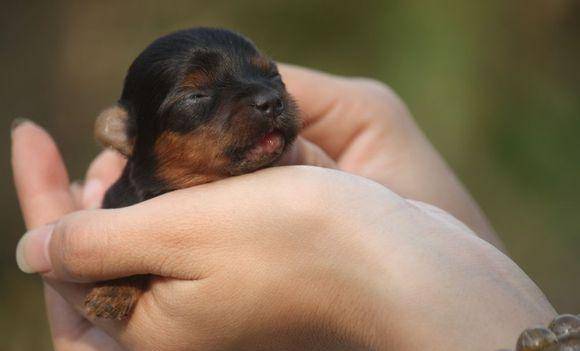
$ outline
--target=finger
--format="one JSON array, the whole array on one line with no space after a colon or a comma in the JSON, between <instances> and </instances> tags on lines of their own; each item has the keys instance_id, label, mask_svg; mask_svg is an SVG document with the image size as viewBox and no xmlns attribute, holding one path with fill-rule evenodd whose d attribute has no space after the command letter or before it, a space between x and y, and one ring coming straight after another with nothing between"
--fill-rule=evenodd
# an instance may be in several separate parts
<instances>
[{"instance_id":1,"label":"finger","mask_svg":"<svg viewBox=\"0 0 580 351\"><path fill-rule=\"evenodd\" d=\"M17 250L17 261L20 269L27 273L42 273L46 277L71 282L94 282L141 274L152 274L183 279L199 279L198 272L181 272L185 267L169 263L196 261L192 254L195 252L195 233L185 232L171 223L179 223L178 212L169 214L165 207L173 208L175 204L150 200L157 204L153 206L146 203L135 207L111 210L96 210L76 212L62 218L55 224L46 225L27 232L20 240ZM182 218L186 218L187 214L182 213Z\"/></svg>"},{"instance_id":2,"label":"finger","mask_svg":"<svg viewBox=\"0 0 580 351\"><path fill-rule=\"evenodd\" d=\"M56 303L54 311L52 313L63 311L62 315L56 316L54 317L63 322L58 324L62 327L67 327L74 324L82 319L86 319L83 316L83 306L85 298L94 286L93 284L73 284L56 280L52 278L44 278L46 287L45 289L47 297ZM66 334L71 330L63 330L61 329L56 331Z\"/></svg>"},{"instance_id":3,"label":"finger","mask_svg":"<svg viewBox=\"0 0 580 351\"><path fill-rule=\"evenodd\" d=\"M277 165L307 165L328 168L338 168L336 162L329 157L322 149L315 144L299 136L288 152L283 155L281 159L277 163Z\"/></svg>"},{"instance_id":4,"label":"finger","mask_svg":"<svg viewBox=\"0 0 580 351\"><path fill-rule=\"evenodd\" d=\"M64 281L82 282L99 281L140 274L150 274L188 280L203 279L218 264L225 251L234 254L239 251L239 245L277 230L279 221L285 219L290 211L307 211L302 194L311 194L322 186L322 179L327 182L327 172L319 182L306 179L320 168L280 167L169 193L132 206L118 209L81 211L66 216L54 225L41 228L27 233L21 247L21 257L45 257L27 263L28 272L42 272ZM346 178L341 173L336 182Z\"/></svg>"},{"instance_id":5,"label":"finger","mask_svg":"<svg viewBox=\"0 0 580 351\"><path fill-rule=\"evenodd\" d=\"M304 111L305 127L302 135L321 147L339 165L340 169L372 179L385 185L403 196L434 204L448 211L471 227L480 236L501 249L502 245L490 224L445 163L415 124L407 108L398 96L385 85L370 80L341 78L303 68L281 64L280 70L289 91L297 100L300 110ZM383 157L377 155L376 150L382 150Z\"/></svg>"},{"instance_id":6,"label":"finger","mask_svg":"<svg viewBox=\"0 0 580 351\"><path fill-rule=\"evenodd\" d=\"M69 192L69 180L63 161L53 140L42 128L29 121L21 121L12 129L12 161L14 180L19 200L27 228L35 228L54 221L63 215L75 209L75 201L71 193L76 193L79 198L80 184L72 184ZM71 336L78 336L80 331L87 322L78 314L55 292L45 284L45 292L47 312L51 327L56 349L61 350L98 350L84 342L76 343ZM26 244L26 240L22 237L17 250L17 260L20 267L26 269L26 261L42 260L47 255L46 246L31 245L27 253L22 249Z\"/></svg>"},{"instance_id":7,"label":"finger","mask_svg":"<svg viewBox=\"0 0 580 351\"><path fill-rule=\"evenodd\" d=\"M51 321L50 325L54 343L55 349L61 351L86 351L109 350L113 351L122 349L114 339L105 333L106 331L114 336L114 329L119 329L119 322L115 321L90 319L90 317L83 315L84 298L90 290L90 285L64 283L48 279L46 279L45 290L45 296L46 302L49 307L48 314ZM95 328L96 324L100 328Z\"/></svg>"},{"instance_id":8,"label":"finger","mask_svg":"<svg viewBox=\"0 0 580 351\"><path fill-rule=\"evenodd\" d=\"M33 228L56 220L64 214L75 210L74 201L69 192L69 180L67 172L59 152L52 138L40 127L29 121L24 121L15 127L12 132L12 163L14 180L20 204L27 228Z\"/></svg>"},{"instance_id":9,"label":"finger","mask_svg":"<svg viewBox=\"0 0 580 351\"><path fill-rule=\"evenodd\" d=\"M83 185L81 181L76 180L72 182L71 183L69 187L69 191L74 202L74 207L77 208L82 208L82 207Z\"/></svg>"},{"instance_id":10,"label":"finger","mask_svg":"<svg viewBox=\"0 0 580 351\"><path fill-rule=\"evenodd\" d=\"M318 145L332 158L336 160L357 136L370 129L371 123L386 123L389 116L393 117L395 108L388 90L385 86L366 80L358 80L335 76L325 73L286 64L280 64L279 68L289 92L297 101L303 122L304 127L302 133L304 137Z\"/></svg>"},{"instance_id":11,"label":"finger","mask_svg":"<svg viewBox=\"0 0 580 351\"><path fill-rule=\"evenodd\" d=\"M296 99L303 114L304 124L307 127L315 123L333 109L338 103L344 88L344 82L346 79L310 69L287 64L279 64L279 70L289 93Z\"/></svg>"},{"instance_id":12,"label":"finger","mask_svg":"<svg viewBox=\"0 0 580 351\"><path fill-rule=\"evenodd\" d=\"M111 149L106 149L97 156L88 168L82 199L82 208L89 209L99 208L102 202L103 197L106 191L120 176L123 168L127 160L117 152Z\"/></svg>"},{"instance_id":13,"label":"finger","mask_svg":"<svg viewBox=\"0 0 580 351\"><path fill-rule=\"evenodd\" d=\"M44 284L44 290L45 300L48 307L47 312L49 320L51 320L50 327L55 349L60 351L77 350L78 346L77 338L72 336L80 336L91 327L89 322L82 316L52 287L48 284ZM88 348L88 350L97 350L93 348Z\"/></svg>"},{"instance_id":14,"label":"finger","mask_svg":"<svg viewBox=\"0 0 580 351\"><path fill-rule=\"evenodd\" d=\"M16 126L12 131L12 163L16 188L21 207L27 228L35 228L56 220L65 214L74 210L75 203L69 191L69 182L67 172L59 153L51 137L40 127L29 121L24 121ZM22 270L29 270L26 266L28 261L35 265L37 261L42 262L46 255L46 248L37 245L33 242L28 251L22 251L26 241L26 235L20 240L17 250L17 262Z\"/></svg>"}]
</instances>

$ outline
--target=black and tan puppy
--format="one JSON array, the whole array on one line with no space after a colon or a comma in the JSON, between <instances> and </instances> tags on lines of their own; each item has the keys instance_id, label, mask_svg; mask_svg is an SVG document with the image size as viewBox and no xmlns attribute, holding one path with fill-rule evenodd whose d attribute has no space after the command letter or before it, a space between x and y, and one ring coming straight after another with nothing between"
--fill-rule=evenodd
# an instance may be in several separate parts
<instances>
[{"instance_id":1,"label":"black and tan puppy","mask_svg":"<svg viewBox=\"0 0 580 351\"><path fill-rule=\"evenodd\" d=\"M252 43L240 35L227 30L202 28L194 28L173 33L156 40L139 55L128 70L121 97L117 105L104 111L97 119L96 134L101 143L116 149L127 157L127 163L121 177L107 192L103 204L103 208L116 208L134 204L170 191L249 172L272 165L295 139L300 126L294 102L287 92L274 62L260 53ZM85 306L89 315L103 318L122 319L128 317L142 290L146 288L147 277L140 276L99 283L86 297Z\"/></svg>"}]
</instances>

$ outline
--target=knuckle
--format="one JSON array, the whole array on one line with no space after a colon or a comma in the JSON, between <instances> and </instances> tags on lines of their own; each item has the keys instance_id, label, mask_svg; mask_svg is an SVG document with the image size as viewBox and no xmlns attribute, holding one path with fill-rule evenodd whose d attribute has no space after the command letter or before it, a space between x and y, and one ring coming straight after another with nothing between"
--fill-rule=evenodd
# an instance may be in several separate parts
<instances>
[{"instance_id":1,"label":"knuckle","mask_svg":"<svg viewBox=\"0 0 580 351\"><path fill-rule=\"evenodd\" d=\"M353 86L356 91L356 95L360 97L359 102L367 111L369 106L374 106L375 108L369 110L373 112L371 116L377 120L388 123L392 127L401 127L405 126L407 121L412 119L407 107L401 98L386 84L377 80L369 78L352 78ZM380 116L382 118L376 118Z\"/></svg>"},{"instance_id":2,"label":"knuckle","mask_svg":"<svg viewBox=\"0 0 580 351\"><path fill-rule=\"evenodd\" d=\"M64 220L58 223L55 232L57 235L57 240L55 240L57 246L58 264L57 269L59 269L61 274L71 278L81 280L95 272L102 267L102 259L99 248L101 241L96 238L93 230L91 230L91 222L86 219L82 212L70 215Z\"/></svg>"},{"instance_id":3,"label":"knuckle","mask_svg":"<svg viewBox=\"0 0 580 351\"><path fill-rule=\"evenodd\" d=\"M359 90L366 95L371 97L384 99L386 98L391 99L396 95L389 86L382 82L378 80L370 78L352 78L357 84Z\"/></svg>"}]
</instances>

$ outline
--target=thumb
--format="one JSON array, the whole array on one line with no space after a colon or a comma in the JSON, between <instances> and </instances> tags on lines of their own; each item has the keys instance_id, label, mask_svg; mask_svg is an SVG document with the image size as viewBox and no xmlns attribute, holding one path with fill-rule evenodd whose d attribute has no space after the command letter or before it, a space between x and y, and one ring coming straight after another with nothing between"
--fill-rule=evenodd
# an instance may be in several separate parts
<instances>
[{"instance_id":1,"label":"thumb","mask_svg":"<svg viewBox=\"0 0 580 351\"><path fill-rule=\"evenodd\" d=\"M147 229L158 228L151 222L143 221L141 215L136 218L131 208L110 210L90 210L80 211L64 216L55 223L30 230L20 239L16 254L20 269L26 273L41 273L47 278L73 282L87 282L105 280L126 276L149 273L168 276L172 273L162 269L157 265L167 254L167 250L162 249L165 245L156 245L159 239L153 235L147 235ZM147 213L145 217L152 218Z\"/></svg>"},{"instance_id":2,"label":"thumb","mask_svg":"<svg viewBox=\"0 0 580 351\"><path fill-rule=\"evenodd\" d=\"M205 272L208 261L196 251L203 246L200 242L206 242L221 232L216 230L214 235L207 235L213 231L204 224L196 225L208 217L217 218L223 213L217 205L222 199L192 195L197 189L185 189L161 196L132 206L116 209L102 209L78 211L64 216L54 223L28 231L20 240L17 250L17 258L21 270L27 273L41 273L47 278L70 282L90 282L114 279L133 275L148 274L191 280L196 279ZM200 213L194 209L203 207L207 212L192 217L192 213ZM183 261L191 262L191 266L183 267ZM187 218L191 227L179 219Z\"/></svg>"}]
</instances>

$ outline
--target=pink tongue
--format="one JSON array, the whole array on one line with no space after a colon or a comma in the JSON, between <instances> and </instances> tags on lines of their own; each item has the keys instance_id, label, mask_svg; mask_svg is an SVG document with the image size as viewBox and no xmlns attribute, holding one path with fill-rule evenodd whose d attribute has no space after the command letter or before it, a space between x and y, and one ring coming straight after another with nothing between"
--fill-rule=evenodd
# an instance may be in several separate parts
<instances>
[{"instance_id":1,"label":"pink tongue","mask_svg":"<svg viewBox=\"0 0 580 351\"><path fill-rule=\"evenodd\" d=\"M249 151L247 156L249 160L258 160L264 156L272 154L282 147L283 142L283 138L280 132L272 131L267 134Z\"/></svg>"},{"instance_id":2,"label":"pink tongue","mask_svg":"<svg viewBox=\"0 0 580 351\"><path fill-rule=\"evenodd\" d=\"M258 142L258 146L262 148L265 153L272 153L274 152L281 146L282 142L282 137L280 133L276 131L272 131L265 135L263 139Z\"/></svg>"}]
</instances>

